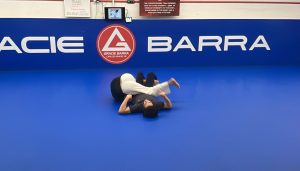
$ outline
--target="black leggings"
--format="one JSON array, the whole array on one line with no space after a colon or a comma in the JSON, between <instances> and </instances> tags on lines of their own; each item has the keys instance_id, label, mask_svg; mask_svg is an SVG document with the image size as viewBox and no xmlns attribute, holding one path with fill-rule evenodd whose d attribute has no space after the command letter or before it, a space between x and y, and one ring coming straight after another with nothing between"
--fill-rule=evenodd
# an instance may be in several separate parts
<instances>
[{"instance_id":1,"label":"black leggings","mask_svg":"<svg viewBox=\"0 0 300 171\"><path fill-rule=\"evenodd\" d=\"M127 95L123 93L121 87L120 81L120 77L116 77L118 78L113 79L110 85L111 95L112 93L113 98L117 101L122 102L126 96Z\"/></svg>"},{"instance_id":2,"label":"black leggings","mask_svg":"<svg viewBox=\"0 0 300 171\"><path fill-rule=\"evenodd\" d=\"M139 72L136 77L136 82L137 82L147 87L153 87L155 83L155 80L158 80L157 77L154 72L151 72L147 74L146 82L144 82L145 78L142 72Z\"/></svg>"}]
</instances>

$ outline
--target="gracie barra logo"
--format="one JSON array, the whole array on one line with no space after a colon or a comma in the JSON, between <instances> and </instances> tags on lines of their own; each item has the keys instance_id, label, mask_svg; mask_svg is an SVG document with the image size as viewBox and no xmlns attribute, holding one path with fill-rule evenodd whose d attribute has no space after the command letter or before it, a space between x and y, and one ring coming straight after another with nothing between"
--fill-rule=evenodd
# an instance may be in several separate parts
<instances>
[{"instance_id":1,"label":"gracie barra logo","mask_svg":"<svg viewBox=\"0 0 300 171\"><path fill-rule=\"evenodd\" d=\"M97 49L100 56L106 61L112 64L120 64L124 63L129 60L132 56L135 50L136 42L135 44L135 39L133 35L129 29L121 25L114 24L106 27L99 33L97 40Z\"/></svg>"}]
</instances>

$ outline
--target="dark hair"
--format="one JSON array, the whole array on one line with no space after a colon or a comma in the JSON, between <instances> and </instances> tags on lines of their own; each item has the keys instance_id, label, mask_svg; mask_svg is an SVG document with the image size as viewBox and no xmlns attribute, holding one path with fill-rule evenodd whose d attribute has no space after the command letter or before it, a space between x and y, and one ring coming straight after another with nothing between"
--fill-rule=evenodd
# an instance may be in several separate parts
<instances>
[{"instance_id":1,"label":"dark hair","mask_svg":"<svg viewBox=\"0 0 300 171\"><path fill-rule=\"evenodd\" d=\"M158 116L158 111L155 106L154 104L153 106L152 106L145 108L144 107L143 116L149 118L154 118Z\"/></svg>"}]
</instances>

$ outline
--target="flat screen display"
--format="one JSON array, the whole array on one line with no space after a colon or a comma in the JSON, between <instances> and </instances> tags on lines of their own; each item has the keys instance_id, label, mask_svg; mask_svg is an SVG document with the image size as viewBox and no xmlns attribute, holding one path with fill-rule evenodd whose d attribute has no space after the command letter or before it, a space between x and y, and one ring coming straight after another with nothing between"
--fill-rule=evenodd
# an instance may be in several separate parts
<instances>
[{"instance_id":1,"label":"flat screen display","mask_svg":"<svg viewBox=\"0 0 300 171\"><path fill-rule=\"evenodd\" d=\"M108 20L124 20L125 18L125 7L105 7L105 19Z\"/></svg>"}]
</instances>

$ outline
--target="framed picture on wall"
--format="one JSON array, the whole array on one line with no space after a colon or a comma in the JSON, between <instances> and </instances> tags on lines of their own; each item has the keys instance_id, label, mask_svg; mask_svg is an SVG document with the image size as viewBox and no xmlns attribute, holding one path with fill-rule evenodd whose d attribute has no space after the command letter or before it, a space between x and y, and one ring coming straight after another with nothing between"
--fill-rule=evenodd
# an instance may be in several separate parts
<instances>
[{"instance_id":1,"label":"framed picture on wall","mask_svg":"<svg viewBox=\"0 0 300 171\"><path fill-rule=\"evenodd\" d=\"M64 0L64 3L65 17L90 17L91 15L90 6L90 2L85 0L75 0L77 1L71 0Z\"/></svg>"}]
</instances>

